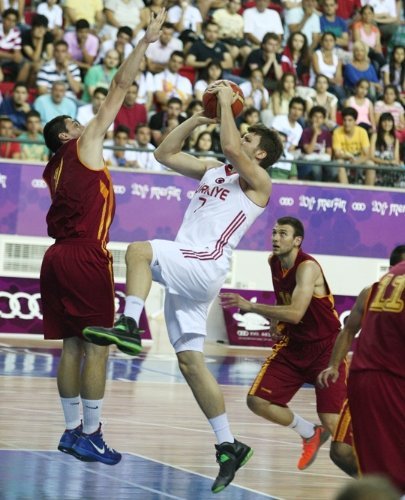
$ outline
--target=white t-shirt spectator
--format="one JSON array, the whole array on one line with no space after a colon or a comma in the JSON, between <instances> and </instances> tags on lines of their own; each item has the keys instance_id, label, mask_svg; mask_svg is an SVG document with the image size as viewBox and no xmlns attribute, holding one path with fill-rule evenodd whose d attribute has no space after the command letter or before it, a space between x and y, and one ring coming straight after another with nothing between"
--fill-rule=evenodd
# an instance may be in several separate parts
<instances>
[{"instance_id":1,"label":"white t-shirt spectator","mask_svg":"<svg viewBox=\"0 0 405 500\"><path fill-rule=\"evenodd\" d=\"M95 116L93 112L93 107L91 103L90 104L86 104L79 107L78 107L76 119L82 125L87 125L91 119ZM114 123L112 123L108 129L108 131L113 131L114 127Z\"/></svg>"},{"instance_id":2,"label":"white t-shirt spectator","mask_svg":"<svg viewBox=\"0 0 405 500\"><path fill-rule=\"evenodd\" d=\"M252 84L249 80L240 84L240 87L245 97L251 97L253 100L253 105L257 110L262 110L262 102L263 96L267 104L269 100L269 95L268 91L265 87L261 90L257 89L252 92Z\"/></svg>"},{"instance_id":3,"label":"white t-shirt spectator","mask_svg":"<svg viewBox=\"0 0 405 500\"><path fill-rule=\"evenodd\" d=\"M163 91L167 94L169 98L174 97L179 97L184 103L193 93L193 91L191 83L189 79L177 73L173 73L166 69L163 71L154 75L154 81L155 91Z\"/></svg>"},{"instance_id":4,"label":"white t-shirt spectator","mask_svg":"<svg viewBox=\"0 0 405 500\"><path fill-rule=\"evenodd\" d=\"M285 149L289 150L291 146L297 147L299 143L303 131L302 127L297 121L294 126L291 125L286 115L279 115L274 118L272 122L272 127L278 131L284 133L287 137Z\"/></svg>"},{"instance_id":5,"label":"white t-shirt spectator","mask_svg":"<svg viewBox=\"0 0 405 500\"><path fill-rule=\"evenodd\" d=\"M388 14L393 17L397 17L397 13L396 2L395 0L361 0L362 6L369 5L373 7L375 15L382 14Z\"/></svg>"},{"instance_id":6,"label":"white t-shirt spectator","mask_svg":"<svg viewBox=\"0 0 405 500\"><path fill-rule=\"evenodd\" d=\"M132 30L139 24L140 20L140 10L145 6L143 0L131 0L127 1L117 0L104 0L104 8L112 11L115 19L116 19L120 26L129 26Z\"/></svg>"},{"instance_id":7,"label":"white t-shirt spectator","mask_svg":"<svg viewBox=\"0 0 405 500\"><path fill-rule=\"evenodd\" d=\"M271 9L267 9L263 12L259 12L256 7L246 9L243 13L244 25L244 32L252 34L261 41L265 34L270 31L279 35L283 35L284 31L280 16L277 11Z\"/></svg>"},{"instance_id":8,"label":"white t-shirt spectator","mask_svg":"<svg viewBox=\"0 0 405 500\"><path fill-rule=\"evenodd\" d=\"M135 79L138 85L138 92L136 102L140 104L147 104L147 92L154 92L155 88L154 77L152 73L148 71L139 74L141 75Z\"/></svg>"},{"instance_id":9,"label":"white t-shirt spectator","mask_svg":"<svg viewBox=\"0 0 405 500\"><path fill-rule=\"evenodd\" d=\"M185 10L183 20L183 25L185 30L191 30L195 32L197 31L197 25L203 21L200 11L192 5L188 5ZM180 6L175 5L168 9L167 16L167 22L174 24L178 23L182 16L182 10Z\"/></svg>"},{"instance_id":10,"label":"white t-shirt spectator","mask_svg":"<svg viewBox=\"0 0 405 500\"><path fill-rule=\"evenodd\" d=\"M104 58L106 54L109 50L114 49L115 40L106 40L101 44L100 49L98 55L94 64L99 64ZM131 43L126 43L124 49L124 59L126 59L132 51L134 47Z\"/></svg>"},{"instance_id":11,"label":"white t-shirt spectator","mask_svg":"<svg viewBox=\"0 0 405 500\"><path fill-rule=\"evenodd\" d=\"M57 27L62 27L63 23L63 12L61 7L57 4L53 5L51 9L48 5L47 2L43 2L38 5L37 9L37 13L45 16L48 20L48 28L52 30Z\"/></svg>"},{"instance_id":12,"label":"white t-shirt spectator","mask_svg":"<svg viewBox=\"0 0 405 500\"><path fill-rule=\"evenodd\" d=\"M173 51L183 51L183 43L177 38L172 38L167 45L162 45L159 39L149 45L146 51L146 57L156 64L166 65Z\"/></svg>"},{"instance_id":13,"label":"white t-shirt spectator","mask_svg":"<svg viewBox=\"0 0 405 500\"><path fill-rule=\"evenodd\" d=\"M313 34L321 33L320 18L318 14L315 11L307 20L301 30L302 33L306 35L308 42L309 47L312 43ZM289 24L299 24L302 20L304 16L304 10L301 8L296 8L290 17Z\"/></svg>"}]
</instances>

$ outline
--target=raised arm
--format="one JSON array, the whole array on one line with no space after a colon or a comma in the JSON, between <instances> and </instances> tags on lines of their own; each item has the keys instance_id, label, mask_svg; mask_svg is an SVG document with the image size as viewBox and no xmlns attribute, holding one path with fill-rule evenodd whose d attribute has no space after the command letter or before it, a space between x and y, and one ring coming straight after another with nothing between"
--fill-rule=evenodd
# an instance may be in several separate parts
<instances>
[{"instance_id":1,"label":"raised arm","mask_svg":"<svg viewBox=\"0 0 405 500\"><path fill-rule=\"evenodd\" d=\"M182 148L185 140L194 130L198 126L205 124L215 123L217 120L206 118L202 113L197 113L186 120L169 133L154 152L154 155L157 161L183 175L200 180L208 169L220 165L220 162L214 159L206 161L198 159L192 155L182 152Z\"/></svg>"},{"instance_id":2,"label":"raised arm","mask_svg":"<svg viewBox=\"0 0 405 500\"><path fill-rule=\"evenodd\" d=\"M237 171L242 179L246 182L248 189L252 192L248 195L253 201L261 206L266 205L270 196L272 186L270 177L265 169L258 164L257 155L262 153L257 152L255 157L249 157L242 147L241 137L236 125L231 106L233 102L233 91L230 84L210 85L213 92L217 94L218 100L220 107L220 140L223 153Z\"/></svg>"},{"instance_id":3,"label":"raised arm","mask_svg":"<svg viewBox=\"0 0 405 500\"><path fill-rule=\"evenodd\" d=\"M121 107L127 92L134 80L148 45L158 39L161 27L164 21L166 13L163 8L156 17L154 17L149 25L144 37L140 40L136 47L122 64L111 83L110 89L106 98L95 117L89 122L79 140L80 157L83 162L96 169L102 169L104 164L102 157L102 145L105 134L112 123Z\"/></svg>"},{"instance_id":4,"label":"raised arm","mask_svg":"<svg viewBox=\"0 0 405 500\"><path fill-rule=\"evenodd\" d=\"M367 298L370 292L370 287L366 287L359 295L342 331L339 334L336 339L329 363L329 366L318 375L317 382L321 387L329 387L329 380L334 383L338 379L339 373L339 366L346 356L351 346L353 339L360 329Z\"/></svg>"}]
</instances>

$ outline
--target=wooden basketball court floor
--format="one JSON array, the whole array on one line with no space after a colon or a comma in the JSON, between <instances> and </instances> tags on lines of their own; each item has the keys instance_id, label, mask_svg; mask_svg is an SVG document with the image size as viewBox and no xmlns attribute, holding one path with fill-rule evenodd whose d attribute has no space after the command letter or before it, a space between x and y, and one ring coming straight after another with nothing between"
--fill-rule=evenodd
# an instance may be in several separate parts
<instances>
[{"instance_id":1,"label":"wooden basketball court floor","mask_svg":"<svg viewBox=\"0 0 405 500\"><path fill-rule=\"evenodd\" d=\"M208 366L221 385L225 396L231 428L237 438L249 444L255 450L252 459L237 474L232 484L218 495L211 494L210 488L218 470L214 452L215 437L193 398L178 369L175 356L166 342L159 341L147 346L138 358L131 358L112 348L108 368L108 380L103 411L104 435L107 444L124 453L122 460L117 466L108 466L98 463L85 463L57 451L57 444L65 426L57 393L55 376L60 354L60 343L0 337L0 500L91 500L95 499L132 500L158 500L162 499L191 500L256 500L272 498L287 500L332 500L341 487L351 481L329 460L329 441L322 447L315 462L304 472L295 468L302 448L298 435L291 430L269 423L250 412L245 403L247 390L268 351L235 349L215 344L206 344ZM301 388L290 406L304 417L317 422L313 388Z\"/></svg>"}]
</instances>

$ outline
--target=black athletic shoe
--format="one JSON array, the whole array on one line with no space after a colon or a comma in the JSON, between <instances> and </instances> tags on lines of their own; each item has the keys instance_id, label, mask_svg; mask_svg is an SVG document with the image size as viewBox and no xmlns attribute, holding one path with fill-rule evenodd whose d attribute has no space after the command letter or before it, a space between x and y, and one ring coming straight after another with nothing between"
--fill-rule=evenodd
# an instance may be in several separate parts
<instances>
[{"instance_id":1,"label":"black athletic shoe","mask_svg":"<svg viewBox=\"0 0 405 500\"><path fill-rule=\"evenodd\" d=\"M220 467L219 473L211 489L213 493L219 493L233 480L236 472L239 468L246 464L253 454L253 450L248 446L240 442L235 439L234 443L230 443L226 442L219 445L215 445L217 462Z\"/></svg>"},{"instance_id":2,"label":"black athletic shoe","mask_svg":"<svg viewBox=\"0 0 405 500\"><path fill-rule=\"evenodd\" d=\"M83 331L83 335L86 341L99 345L106 345L115 344L123 353L130 355L136 355L140 353L142 349L141 338L141 334L143 331L139 329L135 320L122 314L112 328L106 328L95 326L86 327Z\"/></svg>"}]
</instances>

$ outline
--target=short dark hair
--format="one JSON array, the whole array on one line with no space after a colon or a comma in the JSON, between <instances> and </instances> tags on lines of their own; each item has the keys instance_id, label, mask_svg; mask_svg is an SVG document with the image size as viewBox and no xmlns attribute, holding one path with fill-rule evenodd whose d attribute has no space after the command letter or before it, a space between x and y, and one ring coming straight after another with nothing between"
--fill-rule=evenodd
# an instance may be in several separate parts
<instances>
[{"instance_id":1,"label":"short dark hair","mask_svg":"<svg viewBox=\"0 0 405 500\"><path fill-rule=\"evenodd\" d=\"M259 164L262 168L266 169L278 161L283 152L283 145L278 133L275 129L270 129L262 124L256 124L248 127L248 132L260 136L259 148L266 152L266 157L261 160Z\"/></svg>"},{"instance_id":2,"label":"short dark hair","mask_svg":"<svg viewBox=\"0 0 405 500\"><path fill-rule=\"evenodd\" d=\"M167 101L167 105L169 105L173 103L179 104L181 107L183 104L183 103L181 99L177 97L172 97Z\"/></svg>"},{"instance_id":3,"label":"short dark hair","mask_svg":"<svg viewBox=\"0 0 405 500\"><path fill-rule=\"evenodd\" d=\"M75 26L76 32L77 30L86 29L90 29L90 23L85 19L80 19L76 21Z\"/></svg>"},{"instance_id":4,"label":"short dark hair","mask_svg":"<svg viewBox=\"0 0 405 500\"><path fill-rule=\"evenodd\" d=\"M10 8L6 9L1 13L2 20L10 15L14 15L16 18L18 22L19 18L19 13L16 9Z\"/></svg>"},{"instance_id":5,"label":"short dark hair","mask_svg":"<svg viewBox=\"0 0 405 500\"><path fill-rule=\"evenodd\" d=\"M13 93L17 88L21 87L25 88L27 91L28 93L29 89L29 88L27 84L23 82L16 82L13 88Z\"/></svg>"},{"instance_id":6,"label":"short dark hair","mask_svg":"<svg viewBox=\"0 0 405 500\"><path fill-rule=\"evenodd\" d=\"M49 22L48 18L45 16L40 14L36 14L33 19L32 22L32 28L37 27L41 27L48 28Z\"/></svg>"},{"instance_id":7,"label":"short dark hair","mask_svg":"<svg viewBox=\"0 0 405 500\"><path fill-rule=\"evenodd\" d=\"M286 216L278 219L277 222L278 225L288 225L294 228L294 237L302 237L303 240L304 238L304 227L302 223L299 219L290 216Z\"/></svg>"},{"instance_id":8,"label":"short dark hair","mask_svg":"<svg viewBox=\"0 0 405 500\"><path fill-rule=\"evenodd\" d=\"M327 113L326 109L322 106L317 105L312 107L309 113L309 118L311 119L315 113L321 113L323 116L325 120Z\"/></svg>"},{"instance_id":9,"label":"short dark hair","mask_svg":"<svg viewBox=\"0 0 405 500\"><path fill-rule=\"evenodd\" d=\"M355 120L357 120L358 116L358 114L357 110L351 107L347 107L342 110L342 117L345 118L346 116L350 116Z\"/></svg>"},{"instance_id":10,"label":"short dark hair","mask_svg":"<svg viewBox=\"0 0 405 500\"><path fill-rule=\"evenodd\" d=\"M43 132L45 143L49 150L55 153L60 147L63 144L59 137L59 133L67 132L66 119L71 118L69 115L59 115L48 122L45 126Z\"/></svg>"},{"instance_id":11,"label":"short dark hair","mask_svg":"<svg viewBox=\"0 0 405 500\"><path fill-rule=\"evenodd\" d=\"M117 126L114 131L114 137L119 133L125 133L129 136L130 135L130 131L129 127L126 126L122 124L121 124Z\"/></svg>"},{"instance_id":12,"label":"short dark hair","mask_svg":"<svg viewBox=\"0 0 405 500\"><path fill-rule=\"evenodd\" d=\"M177 57L181 57L184 61L185 56L183 52L176 50L171 53L170 58L171 59L176 56Z\"/></svg>"},{"instance_id":13,"label":"short dark hair","mask_svg":"<svg viewBox=\"0 0 405 500\"><path fill-rule=\"evenodd\" d=\"M291 99L289 103L289 110L291 110L292 106L295 104L301 104L303 107L304 113L306 109L306 101L302 98L298 96L296 96Z\"/></svg>"},{"instance_id":14,"label":"short dark hair","mask_svg":"<svg viewBox=\"0 0 405 500\"><path fill-rule=\"evenodd\" d=\"M245 119L250 116L254 114L254 113L258 113L260 116L260 110L252 106L246 108L243 113L243 119Z\"/></svg>"},{"instance_id":15,"label":"short dark hair","mask_svg":"<svg viewBox=\"0 0 405 500\"><path fill-rule=\"evenodd\" d=\"M174 31L175 31L175 27L173 23L168 22L164 22L162 26L162 29L167 28L165 29L170 29Z\"/></svg>"},{"instance_id":16,"label":"short dark hair","mask_svg":"<svg viewBox=\"0 0 405 500\"><path fill-rule=\"evenodd\" d=\"M217 23L211 19L209 19L204 22L203 21L202 27L202 31L205 31L209 25L211 25L215 26L219 28L219 27L218 23Z\"/></svg>"},{"instance_id":17,"label":"short dark hair","mask_svg":"<svg viewBox=\"0 0 405 500\"><path fill-rule=\"evenodd\" d=\"M133 34L133 30L128 26L122 26L118 29L117 34L118 35L122 33L128 35L132 40Z\"/></svg>"},{"instance_id":18,"label":"short dark hair","mask_svg":"<svg viewBox=\"0 0 405 500\"><path fill-rule=\"evenodd\" d=\"M54 48L59 47L57 46L62 46L62 45L66 47L67 48L69 47L67 42L64 40L58 40L54 42Z\"/></svg>"},{"instance_id":19,"label":"short dark hair","mask_svg":"<svg viewBox=\"0 0 405 500\"><path fill-rule=\"evenodd\" d=\"M399 245L392 250L390 257L390 266L394 266L399 263L405 260L405 244L401 245Z\"/></svg>"},{"instance_id":20,"label":"short dark hair","mask_svg":"<svg viewBox=\"0 0 405 500\"><path fill-rule=\"evenodd\" d=\"M26 114L26 120L28 121L29 118L33 117L41 119L40 118L40 113L37 111L33 109Z\"/></svg>"},{"instance_id":21,"label":"short dark hair","mask_svg":"<svg viewBox=\"0 0 405 500\"><path fill-rule=\"evenodd\" d=\"M271 32L267 32L264 36L261 43L261 47L263 47L263 45L267 43L268 40L273 40L279 42L280 42L279 36L275 33Z\"/></svg>"},{"instance_id":22,"label":"short dark hair","mask_svg":"<svg viewBox=\"0 0 405 500\"><path fill-rule=\"evenodd\" d=\"M108 92L108 89L104 88L106 87L96 87L94 91L93 92L93 97L96 93L103 94L105 96L107 96Z\"/></svg>"},{"instance_id":23,"label":"short dark hair","mask_svg":"<svg viewBox=\"0 0 405 500\"><path fill-rule=\"evenodd\" d=\"M135 133L137 134L140 129L145 128L149 128L147 129L151 130L149 125L146 123L141 122L143 123L138 123L135 128Z\"/></svg>"}]
</instances>

